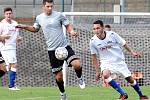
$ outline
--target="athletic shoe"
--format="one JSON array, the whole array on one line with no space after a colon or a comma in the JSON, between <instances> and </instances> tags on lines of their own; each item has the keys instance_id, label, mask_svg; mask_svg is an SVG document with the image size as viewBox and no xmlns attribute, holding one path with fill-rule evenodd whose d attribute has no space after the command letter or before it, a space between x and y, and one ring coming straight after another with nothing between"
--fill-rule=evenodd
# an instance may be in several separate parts
<instances>
[{"instance_id":1,"label":"athletic shoe","mask_svg":"<svg viewBox=\"0 0 150 100\"><path fill-rule=\"evenodd\" d=\"M61 99L59 100L67 100L67 97L65 93L60 93L60 97Z\"/></svg>"},{"instance_id":2,"label":"athletic shoe","mask_svg":"<svg viewBox=\"0 0 150 100\"><path fill-rule=\"evenodd\" d=\"M119 98L119 100L126 100L128 97L127 93L123 94L121 94Z\"/></svg>"},{"instance_id":3,"label":"athletic shoe","mask_svg":"<svg viewBox=\"0 0 150 100\"><path fill-rule=\"evenodd\" d=\"M20 89L16 87L12 87L8 89L10 90L14 90L15 91L20 90Z\"/></svg>"},{"instance_id":4,"label":"athletic shoe","mask_svg":"<svg viewBox=\"0 0 150 100\"><path fill-rule=\"evenodd\" d=\"M85 83L83 78L82 75L80 79L79 77L79 85L81 89L84 89L85 87Z\"/></svg>"},{"instance_id":5,"label":"athletic shoe","mask_svg":"<svg viewBox=\"0 0 150 100\"><path fill-rule=\"evenodd\" d=\"M149 100L149 98L145 95L144 95L140 97L140 100Z\"/></svg>"}]
</instances>

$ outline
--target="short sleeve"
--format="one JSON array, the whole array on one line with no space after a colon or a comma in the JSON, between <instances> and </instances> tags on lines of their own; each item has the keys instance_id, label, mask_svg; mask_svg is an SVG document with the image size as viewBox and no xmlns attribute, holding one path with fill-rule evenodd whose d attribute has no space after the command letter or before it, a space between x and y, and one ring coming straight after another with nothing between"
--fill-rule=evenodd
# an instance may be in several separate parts
<instances>
[{"instance_id":1,"label":"short sleeve","mask_svg":"<svg viewBox=\"0 0 150 100\"><path fill-rule=\"evenodd\" d=\"M97 54L97 50L92 41L91 39L89 45L90 46L90 50L91 54Z\"/></svg>"},{"instance_id":2,"label":"short sleeve","mask_svg":"<svg viewBox=\"0 0 150 100\"><path fill-rule=\"evenodd\" d=\"M37 30L39 30L41 26L40 26L39 22L38 17L36 17L33 27Z\"/></svg>"},{"instance_id":3,"label":"short sleeve","mask_svg":"<svg viewBox=\"0 0 150 100\"><path fill-rule=\"evenodd\" d=\"M121 36L116 33L114 33L115 38L117 42L119 45L123 46L127 43L126 42Z\"/></svg>"},{"instance_id":4,"label":"short sleeve","mask_svg":"<svg viewBox=\"0 0 150 100\"><path fill-rule=\"evenodd\" d=\"M69 21L64 14L61 13L60 18L61 16L61 23L66 26L67 25L69 24Z\"/></svg>"}]
</instances>

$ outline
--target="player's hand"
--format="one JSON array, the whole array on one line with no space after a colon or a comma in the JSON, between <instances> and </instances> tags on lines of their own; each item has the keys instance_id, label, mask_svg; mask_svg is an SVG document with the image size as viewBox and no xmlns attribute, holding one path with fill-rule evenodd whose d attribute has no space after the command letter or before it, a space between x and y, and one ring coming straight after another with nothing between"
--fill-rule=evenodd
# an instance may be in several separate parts
<instances>
[{"instance_id":1,"label":"player's hand","mask_svg":"<svg viewBox=\"0 0 150 100\"><path fill-rule=\"evenodd\" d=\"M18 36L16 40L18 44L20 41L22 41L22 37L20 36Z\"/></svg>"},{"instance_id":2,"label":"player's hand","mask_svg":"<svg viewBox=\"0 0 150 100\"><path fill-rule=\"evenodd\" d=\"M142 55L138 52L132 52L132 54L133 56L142 58Z\"/></svg>"},{"instance_id":3,"label":"player's hand","mask_svg":"<svg viewBox=\"0 0 150 100\"><path fill-rule=\"evenodd\" d=\"M98 81L101 77L101 76L100 72L96 72L96 80Z\"/></svg>"},{"instance_id":4,"label":"player's hand","mask_svg":"<svg viewBox=\"0 0 150 100\"><path fill-rule=\"evenodd\" d=\"M1 39L0 40L3 42L5 42L5 39L8 39L12 36L5 34L7 35L3 35L0 37Z\"/></svg>"},{"instance_id":5,"label":"player's hand","mask_svg":"<svg viewBox=\"0 0 150 100\"><path fill-rule=\"evenodd\" d=\"M71 36L76 37L79 35L77 32L72 31L70 32Z\"/></svg>"}]
</instances>

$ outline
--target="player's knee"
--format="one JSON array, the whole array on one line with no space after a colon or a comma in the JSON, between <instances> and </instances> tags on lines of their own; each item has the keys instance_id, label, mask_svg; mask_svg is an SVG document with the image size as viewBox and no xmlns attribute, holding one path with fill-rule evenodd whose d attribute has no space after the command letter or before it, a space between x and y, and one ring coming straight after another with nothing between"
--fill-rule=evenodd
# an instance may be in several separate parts
<instances>
[{"instance_id":1,"label":"player's knee","mask_svg":"<svg viewBox=\"0 0 150 100\"><path fill-rule=\"evenodd\" d=\"M4 74L5 75L6 72L2 70L0 70L0 76L1 78Z\"/></svg>"},{"instance_id":2,"label":"player's knee","mask_svg":"<svg viewBox=\"0 0 150 100\"><path fill-rule=\"evenodd\" d=\"M104 79L108 79L109 77L109 75L105 74L103 74Z\"/></svg>"},{"instance_id":3,"label":"player's knee","mask_svg":"<svg viewBox=\"0 0 150 100\"><path fill-rule=\"evenodd\" d=\"M76 59L77 60L73 60L71 63L71 64L74 68L74 69L78 70L82 67L81 66L80 60Z\"/></svg>"},{"instance_id":4,"label":"player's knee","mask_svg":"<svg viewBox=\"0 0 150 100\"><path fill-rule=\"evenodd\" d=\"M63 80L63 76L62 72L57 72L59 73L55 74L55 77L57 81L62 81Z\"/></svg>"},{"instance_id":5,"label":"player's knee","mask_svg":"<svg viewBox=\"0 0 150 100\"><path fill-rule=\"evenodd\" d=\"M134 79L130 76L124 79L128 80L126 81L132 84L134 83Z\"/></svg>"},{"instance_id":6,"label":"player's knee","mask_svg":"<svg viewBox=\"0 0 150 100\"><path fill-rule=\"evenodd\" d=\"M10 67L15 68L16 68L16 64L14 63L15 64L10 64Z\"/></svg>"},{"instance_id":7,"label":"player's knee","mask_svg":"<svg viewBox=\"0 0 150 100\"><path fill-rule=\"evenodd\" d=\"M102 74L102 75L104 78L105 79L109 78L110 76L110 71L108 70L104 70Z\"/></svg>"},{"instance_id":8,"label":"player's knee","mask_svg":"<svg viewBox=\"0 0 150 100\"><path fill-rule=\"evenodd\" d=\"M63 77L56 77L56 79L58 82L63 80Z\"/></svg>"}]
</instances>

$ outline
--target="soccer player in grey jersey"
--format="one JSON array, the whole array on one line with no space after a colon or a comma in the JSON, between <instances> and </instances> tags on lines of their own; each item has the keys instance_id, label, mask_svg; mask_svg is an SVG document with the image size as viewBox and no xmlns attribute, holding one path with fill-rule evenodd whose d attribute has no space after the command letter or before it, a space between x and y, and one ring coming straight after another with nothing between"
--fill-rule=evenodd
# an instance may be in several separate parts
<instances>
[{"instance_id":1,"label":"soccer player in grey jersey","mask_svg":"<svg viewBox=\"0 0 150 100\"><path fill-rule=\"evenodd\" d=\"M67 41L64 35L62 26L63 24L66 28L67 32L71 34L72 36L76 36L79 35L75 32L74 31L72 26L69 22L69 21L62 13L55 11L53 11L53 0L43 0L43 13L42 13L36 17L36 20L33 26L23 25L19 25L16 27L20 28L33 32L38 32L41 26L44 35L48 49L48 53L49 55L50 61L52 68L52 72L53 72L55 76L56 82L59 88L61 96L61 100L66 100L66 97L64 87L63 76L62 72L62 68L64 61L65 60L58 60L55 56L55 52L56 48L61 47L66 47L66 48L68 51L68 56L66 60L68 64L68 66L73 66L77 75L77 76L79 80L79 85L81 89L85 88L85 84L83 80L82 73L82 69L80 61L78 57L77 58L74 52L67 42Z\"/></svg>"}]
</instances>

